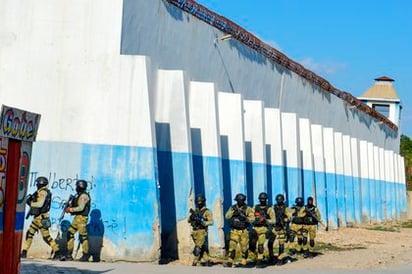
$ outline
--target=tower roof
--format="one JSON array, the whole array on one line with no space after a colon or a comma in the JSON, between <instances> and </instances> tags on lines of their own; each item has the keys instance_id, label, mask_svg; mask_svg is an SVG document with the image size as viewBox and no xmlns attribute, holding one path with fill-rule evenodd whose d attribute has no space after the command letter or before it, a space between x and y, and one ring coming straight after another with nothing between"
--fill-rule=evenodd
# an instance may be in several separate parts
<instances>
[{"instance_id":1,"label":"tower roof","mask_svg":"<svg viewBox=\"0 0 412 274\"><path fill-rule=\"evenodd\" d=\"M389 77L385 76L382 76L377 78L376 77L374 85L372 86L367 90L359 97L364 98L370 98L389 99L395 99L399 100L399 98L395 89L393 85L394 80Z\"/></svg>"}]
</instances>

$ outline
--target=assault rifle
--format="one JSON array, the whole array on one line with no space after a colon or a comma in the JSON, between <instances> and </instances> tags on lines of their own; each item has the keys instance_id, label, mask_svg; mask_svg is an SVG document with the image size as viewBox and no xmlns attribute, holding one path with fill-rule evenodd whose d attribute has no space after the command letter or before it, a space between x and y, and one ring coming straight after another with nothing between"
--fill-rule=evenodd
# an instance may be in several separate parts
<instances>
[{"instance_id":1,"label":"assault rifle","mask_svg":"<svg viewBox=\"0 0 412 274\"><path fill-rule=\"evenodd\" d=\"M58 223L60 223L63 219L66 212L65 211L71 204L74 199L74 196L72 195L70 195L67 201L63 203L62 207L62 211L60 217L58 219Z\"/></svg>"},{"instance_id":2,"label":"assault rifle","mask_svg":"<svg viewBox=\"0 0 412 274\"><path fill-rule=\"evenodd\" d=\"M203 227L203 223L204 219L202 214L201 211L196 211L191 208L190 211L191 214L189 218L190 224L191 224L193 228L198 228Z\"/></svg>"},{"instance_id":3,"label":"assault rifle","mask_svg":"<svg viewBox=\"0 0 412 274\"><path fill-rule=\"evenodd\" d=\"M319 219L314 213L313 211L309 210L306 207L306 214L307 212L310 216L312 218L318 223L320 223L325 229L325 231L328 231L328 226L326 225L320 220Z\"/></svg>"},{"instance_id":4,"label":"assault rifle","mask_svg":"<svg viewBox=\"0 0 412 274\"><path fill-rule=\"evenodd\" d=\"M242 221L246 221L249 222L249 221L247 217L243 211L236 207L234 209L233 216L235 217L239 217Z\"/></svg>"}]
</instances>

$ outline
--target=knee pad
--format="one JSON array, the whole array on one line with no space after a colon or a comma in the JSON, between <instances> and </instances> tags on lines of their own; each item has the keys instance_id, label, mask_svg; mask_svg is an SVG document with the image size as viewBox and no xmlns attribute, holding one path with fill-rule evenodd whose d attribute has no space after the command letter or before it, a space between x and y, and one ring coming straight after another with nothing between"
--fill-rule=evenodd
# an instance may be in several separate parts
<instances>
[{"instance_id":1,"label":"knee pad","mask_svg":"<svg viewBox=\"0 0 412 274\"><path fill-rule=\"evenodd\" d=\"M293 241L294 243L295 235L289 235L288 240L288 241L292 243Z\"/></svg>"},{"instance_id":2,"label":"knee pad","mask_svg":"<svg viewBox=\"0 0 412 274\"><path fill-rule=\"evenodd\" d=\"M307 239L308 241L307 237L303 237L302 242L303 245L306 245L307 243Z\"/></svg>"},{"instance_id":3,"label":"knee pad","mask_svg":"<svg viewBox=\"0 0 412 274\"><path fill-rule=\"evenodd\" d=\"M199 256L201 253L201 248L197 246L196 246L193 251L193 255L195 256Z\"/></svg>"},{"instance_id":4,"label":"knee pad","mask_svg":"<svg viewBox=\"0 0 412 274\"><path fill-rule=\"evenodd\" d=\"M81 244L82 243L87 240L88 240L87 235L83 235L81 233L79 236Z\"/></svg>"},{"instance_id":5,"label":"knee pad","mask_svg":"<svg viewBox=\"0 0 412 274\"><path fill-rule=\"evenodd\" d=\"M303 243L303 239L301 238L299 238L297 239L298 245L302 245Z\"/></svg>"},{"instance_id":6,"label":"knee pad","mask_svg":"<svg viewBox=\"0 0 412 274\"><path fill-rule=\"evenodd\" d=\"M264 246L261 244L259 244L258 247L258 252L259 254L263 254L264 252Z\"/></svg>"},{"instance_id":7,"label":"knee pad","mask_svg":"<svg viewBox=\"0 0 412 274\"><path fill-rule=\"evenodd\" d=\"M315 246L315 242L312 238L309 242L310 246L313 247Z\"/></svg>"}]
</instances>

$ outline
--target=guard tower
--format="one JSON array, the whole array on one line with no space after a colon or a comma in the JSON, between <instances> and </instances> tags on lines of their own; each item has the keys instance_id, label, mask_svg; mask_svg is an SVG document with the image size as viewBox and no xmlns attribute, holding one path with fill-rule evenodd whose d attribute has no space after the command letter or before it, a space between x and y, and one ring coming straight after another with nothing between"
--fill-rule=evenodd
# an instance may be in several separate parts
<instances>
[{"instance_id":1,"label":"guard tower","mask_svg":"<svg viewBox=\"0 0 412 274\"><path fill-rule=\"evenodd\" d=\"M394 80L386 76L383 76L375 79L374 85L367 90L365 92L359 99L364 103L371 107L380 113L385 116L391 121L399 127L400 123L401 109L402 109L401 102L397 94L393 84Z\"/></svg>"}]
</instances>

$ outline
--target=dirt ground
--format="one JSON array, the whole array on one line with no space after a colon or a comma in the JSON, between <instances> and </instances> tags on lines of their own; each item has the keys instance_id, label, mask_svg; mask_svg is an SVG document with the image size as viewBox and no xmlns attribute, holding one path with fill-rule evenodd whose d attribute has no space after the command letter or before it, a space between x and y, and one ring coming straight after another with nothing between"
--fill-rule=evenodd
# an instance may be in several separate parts
<instances>
[{"instance_id":1,"label":"dirt ground","mask_svg":"<svg viewBox=\"0 0 412 274\"><path fill-rule=\"evenodd\" d=\"M359 228L339 228L338 230L326 231L321 228L318 231L318 240L325 248L319 251L321 254L312 259L302 259L284 266L285 268L336 269L381 269L390 268L398 266L412 265L412 228L402 228L400 224L392 224L366 226Z\"/></svg>"},{"instance_id":2,"label":"dirt ground","mask_svg":"<svg viewBox=\"0 0 412 274\"><path fill-rule=\"evenodd\" d=\"M399 266L412 265L412 222L407 223L409 228L405 228L399 223L393 223L365 226L353 228L340 228L337 230L327 230L319 226L316 242L320 248L317 252L318 255L313 258L308 258L298 257L297 261L280 266L273 266L285 269L346 269L350 270L359 269L386 269ZM191 265L191 256L173 263L179 265Z\"/></svg>"}]
</instances>

